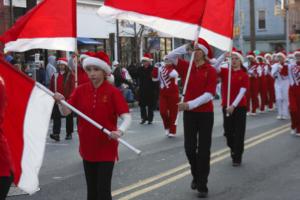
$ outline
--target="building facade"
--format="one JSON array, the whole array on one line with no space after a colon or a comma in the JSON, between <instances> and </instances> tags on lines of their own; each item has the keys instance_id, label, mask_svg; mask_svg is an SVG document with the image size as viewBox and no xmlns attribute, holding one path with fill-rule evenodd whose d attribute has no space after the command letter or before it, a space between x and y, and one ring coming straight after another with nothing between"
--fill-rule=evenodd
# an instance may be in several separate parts
<instances>
[{"instance_id":1,"label":"building facade","mask_svg":"<svg viewBox=\"0 0 300 200\"><path fill-rule=\"evenodd\" d=\"M281 50L286 48L286 41L287 35L295 37L295 35L290 35L298 32L300 28L300 4L300 0L289 0L289 6L288 4L289 12L288 23L289 25L288 32L286 26L286 19L285 12L279 10L281 1L275 0L255 0L255 23L256 45L256 49L263 51L276 51ZM242 43L242 46L243 51L246 52L250 50L250 7L249 0L237 0L236 2L241 4L236 6L235 31L235 38L234 45L240 47ZM293 41L290 36L289 43L290 41L290 51L294 50L300 47L296 37ZM238 40L241 39L242 41Z\"/></svg>"}]
</instances>

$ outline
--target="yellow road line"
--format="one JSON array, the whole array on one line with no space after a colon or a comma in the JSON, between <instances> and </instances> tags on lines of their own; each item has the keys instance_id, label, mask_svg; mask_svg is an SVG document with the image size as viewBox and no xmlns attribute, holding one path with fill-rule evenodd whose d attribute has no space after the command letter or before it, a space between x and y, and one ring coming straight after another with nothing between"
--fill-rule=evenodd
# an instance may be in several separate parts
<instances>
[{"instance_id":1,"label":"yellow road line","mask_svg":"<svg viewBox=\"0 0 300 200\"><path fill-rule=\"evenodd\" d=\"M158 183L145 188L134 192L127 195L119 199L120 200L129 200L149 192L176 181L190 174L190 170L187 170L177 175L164 180ZM265 141L275 137L288 131L289 129L290 128L286 128L281 130L278 128L275 129L280 131L275 132L272 134L270 134L270 131L268 131L270 135L268 135L255 141L253 140L254 142L245 145L245 150L257 145ZM214 164L227 158L231 156L229 155L231 154L227 153L224 155L211 160L210 165Z\"/></svg>"},{"instance_id":2,"label":"yellow road line","mask_svg":"<svg viewBox=\"0 0 300 200\"><path fill-rule=\"evenodd\" d=\"M185 169L189 167L189 164L187 163L167 171L154 176L140 181L131 185L121 188L112 192L112 195L113 197L129 191L145 185L149 184L165 177L173 174ZM258 139L262 137L264 137L269 134L279 130L285 128L289 126L289 124L288 124L281 126L274 129L270 130L258 135L248 139L248 140L245 141L245 145L248 143ZM229 152L229 148L225 148L213 153L212 152L211 158L213 158L219 156L220 156L225 153Z\"/></svg>"}]
</instances>

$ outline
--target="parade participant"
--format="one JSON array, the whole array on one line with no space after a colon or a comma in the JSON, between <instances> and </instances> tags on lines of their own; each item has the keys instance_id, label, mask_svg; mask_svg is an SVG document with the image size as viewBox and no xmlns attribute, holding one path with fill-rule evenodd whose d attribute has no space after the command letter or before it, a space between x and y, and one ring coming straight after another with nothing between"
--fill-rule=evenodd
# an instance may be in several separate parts
<instances>
[{"instance_id":1,"label":"parade participant","mask_svg":"<svg viewBox=\"0 0 300 200\"><path fill-rule=\"evenodd\" d=\"M48 57L48 64L46 66L46 72L45 83L46 87L50 87L51 80L53 75L56 73L57 73L56 64L56 57L52 55Z\"/></svg>"},{"instance_id":2,"label":"parade participant","mask_svg":"<svg viewBox=\"0 0 300 200\"><path fill-rule=\"evenodd\" d=\"M53 75L51 81L51 85L50 87L51 91L61 93L68 99L74 88L75 87L74 76L71 70L68 66L67 59L63 58L59 58L61 59L58 59L57 64L59 72ZM56 141L60 141L61 121L62 116L61 115L59 111L58 106L59 105L55 104L53 110L53 132L54 133L50 134L50 138ZM68 140L72 139L73 127L73 115L71 114L66 117L66 135L65 139Z\"/></svg>"},{"instance_id":3,"label":"parade participant","mask_svg":"<svg viewBox=\"0 0 300 200\"><path fill-rule=\"evenodd\" d=\"M115 161L118 160L118 143L116 139L120 137L127 129L130 124L131 118L128 106L120 91L106 80L106 76L111 73L111 70L103 55L97 54L93 57L86 58L83 62L83 66L89 78L90 82L81 85L74 90L68 101L70 104L109 130L111 130L111 138L79 116L78 130L80 146L79 148L80 154L83 160L83 163L87 185L87 200L97 200L101 199L110 200L112 199L111 192L111 180ZM61 107L62 113L66 115L71 114L71 110L62 105ZM61 94L56 93L54 97L57 101L65 99ZM119 115L123 120L119 127L117 129L117 121Z\"/></svg>"},{"instance_id":4,"label":"parade participant","mask_svg":"<svg viewBox=\"0 0 300 200\"><path fill-rule=\"evenodd\" d=\"M142 58L142 66L138 68L137 77L138 75L139 95L139 104L140 108L141 120L140 124L144 124L148 120L148 124L152 124L154 115L154 111L156 103L156 95L157 91L156 85L152 80L152 72L153 68L152 64L151 64L153 60L151 54L146 53Z\"/></svg>"},{"instance_id":5,"label":"parade participant","mask_svg":"<svg viewBox=\"0 0 300 200\"><path fill-rule=\"evenodd\" d=\"M89 57L89 56L85 54L81 54L79 58L78 69L78 86L83 84L87 82L89 82L88 76L87 75L83 68L82 64L85 58Z\"/></svg>"},{"instance_id":6,"label":"parade participant","mask_svg":"<svg viewBox=\"0 0 300 200\"><path fill-rule=\"evenodd\" d=\"M289 65L289 79L290 83L289 92L289 104L291 119L291 133L297 135L295 136L300 136L300 49L299 49L294 52L295 60L296 58L296 63L293 63Z\"/></svg>"},{"instance_id":7,"label":"parade participant","mask_svg":"<svg viewBox=\"0 0 300 200\"><path fill-rule=\"evenodd\" d=\"M259 89L258 91L259 85L258 79L257 64L255 60L255 54L251 51L247 53L248 64L249 62L248 69L249 81L249 89L247 93L247 111L251 113L248 114L252 115L256 115L256 111L259 106L258 95Z\"/></svg>"},{"instance_id":8,"label":"parade participant","mask_svg":"<svg viewBox=\"0 0 300 200\"><path fill-rule=\"evenodd\" d=\"M11 155L7 141L4 135L3 128L4 113L7 100L6 101L5 90L5 85L3 80L1 76L0 77L0 198L1 200L5 200L10 188L10 186L13 180L13 170L11 158Z\"/></svg>"},{"instance_id":9,"label":"parade participant","mask_svg":"<svg viewBox=\"0 0 300 200\"><path fill-rule=\"evenodd\" d=\"M280 52L276 54L276 63L272 65L272 71L271 73L275 80L275 92L277 108L278 112L277 119L288 119L289 112L288 109L288 95L289 85L288 70L288 66L285 64L286 56L284 52Z\"/></svg>"},{"instance_id":10,"label":"parade participant","mask_svg":"<svg viewBox=\"0 0 300 200\"><path fill-rule=\"evenodd\" d=\"M212 58L212 53L209 44L203 39L199 38L199 44L193 48L193 45L184 45L172 51L167 57L175 66L175 68L178 72L184 83L188 72L189 62L179 58L179 56L188 52L187 48L195 51L195 57L193 62L186 92L184 102L179 104L179 109L180 111L184 110L184 141L185 151L191 167L191 171L193 178L191 185L191 189L197 189L199 193L198 196L202 198L207 197L208 193L207 183L210 170L210 153L212 134L213 122L214 124L213 99L215 94L217 82L217 72L209 63L209 58Z\"/></svg>"},{"instance_id":11,"label":"parade participant","mask_svg":"<svg viewBox=\"0 0 300 200\"><path fill-rule=\"evenodd\" d=\"M271 75L271 66L273 65L273 61L272 56L270 53L266 53L264 56L266 60L265 71L266 76L267 94L267 99L268 109L269 111L273 111L274 110L275 96L274 79Z\"/></svg>"},{"instance_id":12,"label":"parade participant","mask_svg":"<svg viewBox=\"0 0 300 200\"><path fill-rule=\"evenodd\" d=\"M258 88L260 99L260 113L264 113L265 111L266 104L267 100L267 87L266 70L266 66L267 66L265 62L264 53L260 53L260 54L256 56L257 68L258 80L258 84L259 88Z\"/></svg>"},{"instance_id":13,"label":"parade participant","mask_svg":"<svg viewBox=\"0 0 300 200\"><path fill-rule=\"evenodd\" d=\"M177 127L175 123L178 111L179 95L179 91L177 82L178 76L177 72L172 64L165 61L165 63L157 63L154 67L152 74L153 81L158 81L160 86L159 101L159 109L165 130L166 135L171 138L176 136L176 129Z\"/></svg>"},{"instance_id":14,"label":"parade participant","mask_svg":"<svg viewBox=\"0 0 300 200\"><path fill-rule=\"evenodd\" d=\"M235 166L240 166L242 162L242 157L244 149L244 142L246 126L247 100L246 96L246 92L249 86L249 79L246 68L244 68L243 64L244 60L242 52L234 48L232 51L232 58L231 67L232 65L230 96L229 107L227 107L228 91L228 74L229 72L228 68L217 67L217 70L221 79L222 85L221 91L222 91L223 122L224 131L224 135L227 140L227 144L231 151L232 165Z\"/></svg>"}]
</instances>

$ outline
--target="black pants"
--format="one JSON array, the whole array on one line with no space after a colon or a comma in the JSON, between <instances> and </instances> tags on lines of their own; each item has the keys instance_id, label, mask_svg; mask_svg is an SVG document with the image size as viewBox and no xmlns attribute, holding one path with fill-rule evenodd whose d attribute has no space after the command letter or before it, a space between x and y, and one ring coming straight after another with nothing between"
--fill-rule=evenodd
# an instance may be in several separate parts
<instances>
[{"instance_id":1,"label":"black pants","mask_svg":"<svg viewBox=\"0 0 300 200\"><path fill-rule=\"evenodd\" d=\"M245 107L236 107L234 111L231 115L227 116L226 115L226 109L227 108L223 107L223 113L224 125L223 123L224 131L224 136L226 137L228 146L231 150L231 154L233 161L240 162L242 161L242 155L244 151L244 143L246 124L246 118L247 108Z\"/></svg>"},{"instance_id":2,"label":"black pants","mask_svg":"<svg viewBox=\"0 0 300 200\"><path fill-rule=\"evenodd\" d=\"M111 182L114 165L114 162L95 162L83 161L85 174L87 185L87 200L112 200L111 191Z\"/></svg>"},{"instance_id":3,"label":"black pants","mask_svg":"<svg viewBox=\"0 0 300 200\"><path fill-rule=\"evenodd\" d=\"M0 177L0 200L5 200L8 193L13 180L12 176L10 177Z\"/></svg>"},{"instance_id":4,"label":"black pants","mask_svg":"<svg viewBox=\"0 0 300 200\"><path fill-rule=\"evenodd\" d=\"M188 159L191 166L191 172L194 179L199 187L206 187L208 181L208 177L210 170L210 152L212 136L212 131L214 120L214 112L208 112L207 113L201 112L190 112L186 111L184 114L184 139L185 151Z\"/></svg>"},{"instance_id":5,"label":"black pants","mask_svg":"<svg viewBox=\"0 0 300 200\"><path fill-rule=\"evenodd\" d=\"M153 121L154 111L154 106L152 105L140 105L141 117L142 120L149 120L147 121L151 122Z\"/></svg>"},{"instance_id":6,"label":"black pants","mask_svg":"<svg viewBox=\"0 0 300 200\"><path fill-rule=\"evenodd\" d=\"M60 112L57 104L55 104L53 110L53 133L56 134L60 134L61 128L61 120L62 116ZM70 115L66 116L66 131L67 135L69 135L73 133L73 114L71 113Z\"/></svg>"}]
</instances>

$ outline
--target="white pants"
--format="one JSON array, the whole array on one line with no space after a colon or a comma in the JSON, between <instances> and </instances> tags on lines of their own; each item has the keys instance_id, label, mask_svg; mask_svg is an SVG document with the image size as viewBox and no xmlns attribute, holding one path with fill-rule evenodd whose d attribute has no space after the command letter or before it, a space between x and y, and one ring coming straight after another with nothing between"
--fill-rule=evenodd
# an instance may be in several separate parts
<instances>
[{"instance_id":1,"label":"white pants","mask_svg":"<svg viewBox=\"0 0 300 200\"><path fill-rule=\"evenodd\" d=\"M289 84L289 80L280 80L276 79L275 82L275 91L276 101L278 113L279 117L280 116L288 117L289 115L289 111L288 106L289 102L288 98Z\"/></svg>"}]
</instances>

